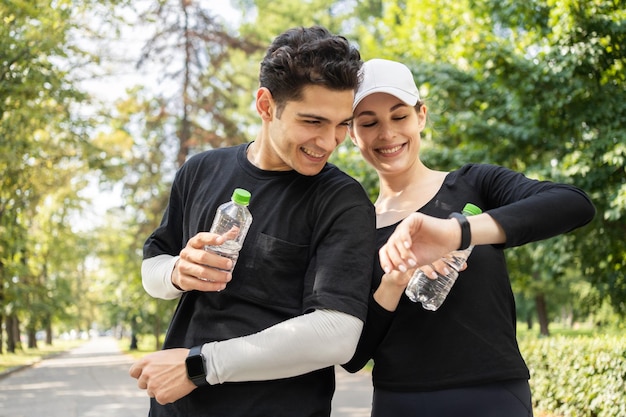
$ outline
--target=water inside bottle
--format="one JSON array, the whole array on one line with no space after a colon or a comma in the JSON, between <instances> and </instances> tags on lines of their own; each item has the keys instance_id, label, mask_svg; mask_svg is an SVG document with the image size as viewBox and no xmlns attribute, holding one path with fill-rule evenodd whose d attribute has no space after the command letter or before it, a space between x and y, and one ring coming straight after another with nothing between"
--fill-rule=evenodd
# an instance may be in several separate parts
<instances>
[{"instance_id":1,"label":"water inside bottle","mask_svg":"<svg viewBox=\"0 0 626 417\"><path fill-rule=\"evenodd\" d=\"M439 274L437 279L430 279L424 274L420 274L417 291L416 301L419 301L425 309L433 311L437 310L442 304L455 281L458 276L458 271L452 270L449 274L445 275Z\"/></svg>"},{"instance_id":2,"label":"water inside bottle","mask_svg":"<svg viewBox=\"0 0 626 417\"><path fill-rule=\"evenodd\" d=\"M420 302L425 309L433 311L437 310L442 304L451 288L454 284L459 274L458 272L467 259L467 254L462 251L453 251L441 259L449 266L449 272L445 275L435 270L437 277L436 279L430 279L419 269L417 273L410 281L405 292L411 301L416 302Z\"/></svg>"},{"instance_id":3,"label":"water inside bottle","mask_svg":"<svg viewBox=\"0 0 626 417\"><path fill-rule=\"evenodd\" d=\"M209 251L232 260L232 269L223 269L217 268L215 269L223 270L231 273L234 268L238 258L242 245L234 240L228 240L223 244L218 246L216 245L205 245L204 248L205 251Z\"/></svg>"},{"instance_id":4,"label":"water inside bottle","mask_svg":"<svg viewBox=\"0 0 626 417\"><path fill-rule=\"evenodd\" d=\"M240 221L231 217L227 216L223 216L220 221L213 225L211 231L224 237L228 241L235 239L238 237L240 229Z\"/></svg>"}]
</instances>

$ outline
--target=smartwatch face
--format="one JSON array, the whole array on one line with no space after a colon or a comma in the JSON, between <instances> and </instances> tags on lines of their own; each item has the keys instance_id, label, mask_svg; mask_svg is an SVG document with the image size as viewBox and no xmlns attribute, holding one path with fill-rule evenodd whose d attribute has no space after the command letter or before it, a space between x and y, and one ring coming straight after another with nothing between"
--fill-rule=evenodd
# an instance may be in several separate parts
<instances>
[{"instance_id":1,"label":"smartwatch face","mask_svg":"<svg viewBox=\"0 0 626 417\"><path fill-rule=\"evenodd\" d=\"M204 368L204 361L201 355L196 355L192 356L187 356L186 361L187 372L190 379L201 378L205 378L206 376Z\"/></svg>"}]
</instances>

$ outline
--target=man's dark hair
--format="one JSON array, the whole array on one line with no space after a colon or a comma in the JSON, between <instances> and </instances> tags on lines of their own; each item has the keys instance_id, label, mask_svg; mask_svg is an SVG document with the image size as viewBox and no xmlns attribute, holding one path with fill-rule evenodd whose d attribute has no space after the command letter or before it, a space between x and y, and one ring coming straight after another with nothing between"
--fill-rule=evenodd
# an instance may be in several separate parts
<instances>
[{"instance_id":1,"label":"man's dark hair","mask_svg":"<svg viewBox=\"0 0 626 417\"><path fill-rule=\"evenodd\" d=\"M277 37L270 46L260 66L260 87L266 87L271 93L277 105L278 118L287 101L298 100L302 97L302 89L308 85L320 85L336 91L351 90L356 90L359 82L359 73L362 63L359 51L349 43L345 37L333 34L321 26L313 26L308 28L300 27L289 29Z\"/></svg>"}]
</instances>

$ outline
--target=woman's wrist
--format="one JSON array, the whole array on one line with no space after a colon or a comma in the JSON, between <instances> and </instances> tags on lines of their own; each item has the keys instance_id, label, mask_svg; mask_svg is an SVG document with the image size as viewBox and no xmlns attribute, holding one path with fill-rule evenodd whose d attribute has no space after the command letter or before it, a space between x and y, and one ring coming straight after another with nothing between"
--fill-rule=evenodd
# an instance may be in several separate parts
<instances>
[{"instance_id":1,"label":"woman's wrist","mask_svg":"<svg viewBox=\"0 0 626 417\"><path fill-rule=\"evenodd\" d=\"M472 239L471 232L470 224L466 216L460 213L455 212L450 214L449 218L453 218L459 223L460 229L460 244L457 250L463 250L468 248L471 244Z\"/></svg>"},{"instance_id":2,"label":"woman's wrist","mask_svg":"<svg viewBox=\"0 0 626 417\"><path fill-rule=\"evenodd\" d=\"M374 300L384 309L391 312L395 311L404 292L409 279L412 274L406 273L401 273L396 271L391 273L397 276L394 278L390 278L387 273L383 277L379 286L376 290L373 295ZM397 279L399 275L403 275L402 279Z\"/></svg>"}]
</instances>

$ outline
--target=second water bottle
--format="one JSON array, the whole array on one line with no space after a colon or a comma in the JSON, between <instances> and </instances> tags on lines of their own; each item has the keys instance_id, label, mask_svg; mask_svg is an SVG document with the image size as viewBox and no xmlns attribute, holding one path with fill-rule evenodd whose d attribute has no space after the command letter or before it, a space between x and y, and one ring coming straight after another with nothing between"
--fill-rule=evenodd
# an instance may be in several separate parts
<instances>
[{"instance_id":1,"label":"second water bottle","mask_svg":"<svg viewBox=\"0 0 626 417\"><path fill-rule=\"evenodd\" d=\"M433 311L437 310L443 303L453 285L458 277L459 271L472 252L473 246L469 246L467 249L454 251L449 253L441 259L445 264L448 270L445 275L435 270L437 277L436 279L429 278L421 269L417 269L408 283L405 293L410 300L414 302L420 302L425 309ZM469 203L463 208L463 214L467 216L474 215L482 213L481 208Z\"/></svg>"}]
</instances>

